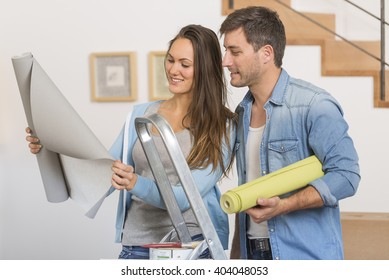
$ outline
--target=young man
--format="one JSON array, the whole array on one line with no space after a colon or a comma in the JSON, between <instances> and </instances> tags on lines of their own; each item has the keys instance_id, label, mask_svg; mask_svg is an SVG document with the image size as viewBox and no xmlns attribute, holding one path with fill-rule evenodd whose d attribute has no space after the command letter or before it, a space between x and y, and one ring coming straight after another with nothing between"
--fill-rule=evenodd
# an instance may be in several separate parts
<instances>
[{"instance_id":1,"label":"young man","mask_svg":"<svg viewBox=\"0 0 389 280\"><path fill-rule=\"evenodd\" d=\"M339 104L329 93L307 82L293 78L281 67L286 41L284 26L276 12L264 7L248 7L236 11L229 15L221 25L220 32L224 39L225 55L222 63L231 73L231 85L238 87L248 86L249 90L235 111L240 115L236 142L240 143L237 153L237 162L239 185L277 170L312 155L316 155L323 165L324 176L312 182L303 189L277 197L268 199L258 198L257 206L237 215L236 229L230 258L257 259L343 259L343 245L340 219L339 200L352 196L356 193L360 180L358 158L352 139L348 135L348 125L343 117L343 112Z\"/></svg>"}]
</instances>

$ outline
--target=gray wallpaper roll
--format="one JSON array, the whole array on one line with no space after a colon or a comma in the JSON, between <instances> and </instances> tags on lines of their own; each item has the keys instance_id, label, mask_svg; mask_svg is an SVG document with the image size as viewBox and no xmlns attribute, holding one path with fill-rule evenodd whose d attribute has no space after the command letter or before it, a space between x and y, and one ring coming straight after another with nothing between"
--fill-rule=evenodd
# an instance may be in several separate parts
<instances>
[{"instance_id":1,"label":"gray wallpaper roll","mask_svg":"<svg viewBox=\"0 0 389 280\"><path fill-rule=\"evenodd\" d=\"M65 202L69 197L82 207L86 211L86 215L91 218L95 216L104 199L108 194L112 174L111 167L113 159L105 148L52 81L30 52L21 56L16 56L12 58L13 65L28 125L39 139L43 147L37 155L38 163L47 199L50 202Z\"/></svg>"}]
</instances>

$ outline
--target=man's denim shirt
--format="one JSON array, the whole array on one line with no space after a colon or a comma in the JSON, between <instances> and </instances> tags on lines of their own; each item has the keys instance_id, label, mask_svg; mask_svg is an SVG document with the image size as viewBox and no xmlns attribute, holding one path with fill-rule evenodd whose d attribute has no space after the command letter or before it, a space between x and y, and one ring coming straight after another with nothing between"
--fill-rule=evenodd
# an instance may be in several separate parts
<instances>
[{"instance_id":1,"label":"man's denim shirt","mask_svg":"<svg viewBox=\"0 0 389 280\"><path fill-rule=\"evenodd\" d=\"M266 123L260 148L262 176L315 154L323 165L324 176L310 183L320 194L324 203L324 207L313 209L301 210L271 218L268 223L273 259L343 259L343 246L340 219L339 200L355 195L360 180L358 158L352 139L348 135L348 126L343 117L343 112L338 102L325 91L307 82L290 77L287 72L283 69L271 96L264 106L266 113ZM245 151L253 99L252 92L248 92L235 111L239 114L239 122L237 134L237 166L240 185L246 182L246 170ZM246 241L245 234L246 230L247 216L243 211L239 216L241 258L247 258Z\"/></svg>"}]
</instances>

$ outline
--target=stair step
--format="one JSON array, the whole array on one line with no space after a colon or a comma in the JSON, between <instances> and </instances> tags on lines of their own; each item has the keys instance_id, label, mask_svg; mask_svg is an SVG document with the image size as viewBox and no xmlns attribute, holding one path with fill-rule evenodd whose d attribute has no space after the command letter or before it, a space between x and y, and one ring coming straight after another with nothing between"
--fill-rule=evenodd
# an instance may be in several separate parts
<instances>
[{"instance_id":1,"label":"stair step","mask_svg":"<svg viewBox=\"0 0 389 280\"><path fill-rule=\"evenodd\" d=\"M380 75L381 75L380 71L377 71L372 75L374 80L374 106L378 108L389 108L389 71L385 71L385 95L384 100L381 100L380 95L380 80L381 82Z\"/></svg>"},{"instance_id":2,"label":"stair step","mask_svg":"<svg viewBox=\"0 0 389 280\"><path fill-rule=\"evenodd\" d=\"M309 20L302 16L290 10L279 10L279 15L284 24L287 40L287 44L292 45L317 45L324 40L335 39L335 35ZM302 13L306 16L310 18L324 27L330 30L335 30L335 15L331 14L307 13Z\"/></svg>"},{"instance_id":3,"label":"stair step","mask_svg":"<svg viewBox=\"0 0 389 280\"><path fill-rule=\"evenodd\" d=\"M385 96L384 101L380 99L381 76L380 78L381 64L379 60L381 47L379 41L352 41L352 43L358 46L377 58L372 57L348 43L344 41L334 40L327 40L321 45L322 49L322 76L372 76L374 81L374 107L389 108L389 71L385 71Z\"/></svg>"},{"instance_id":4,"label":"stair step","mask_svg":"<svg viewBox=\"0 0 389 280\"><path fill-rule=\"evenodd\" d=\"M381 46L379 41L353 41L352 43L367 51L369 53L375 56L375 58L344 41L336 40L326 40L322 47L322 74L325 75L358 76L368 76L372 74L372 72L379 71L381 68L379 59Z\"/></svg>"},{"instance_id":5,"label":"stair step","mask_svg":"<svg viewBox=\"0 0 389 280\"><path fill-rule=\"evenodd\" d=\"M234 1L226 0L222 0L222 15L227 15L235 10L246 7L251 6L265 6L274 9L274 5L277 4L274 0L260 1L262 0L232 0ZM289 6L291 5L291 0L282 0L282 2ZM233 8L231 9L230 10L229 3L233 1ZM280 6L275 6L278 7Z\"/></svg>"}]
</instances>

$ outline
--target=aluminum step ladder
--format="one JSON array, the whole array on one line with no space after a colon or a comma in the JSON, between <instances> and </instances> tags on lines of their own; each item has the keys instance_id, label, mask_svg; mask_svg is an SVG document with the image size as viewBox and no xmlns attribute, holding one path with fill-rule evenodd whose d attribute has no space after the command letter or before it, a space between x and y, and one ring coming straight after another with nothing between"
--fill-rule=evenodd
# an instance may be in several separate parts
<instances>
[{"instance_id":1,"label":"aluminum step ladder","mask_svg":"<svg viewBox=\"0 0 389 280\"><path fill-rule=\"evenodd\" d=\"M193 251L187 259L197 259L200 254L207 248L208 248L213 259L221 260L228 259L207 211L201 196L197 188L185 158L183 155L173 130L163 117L157 114L153 114L147 117L139 117L135 119L135 125L137 133L162 197L164 201L173 225L175 233L182 244L192 242L191 236L173 192L172 187L161 161L160 157L155 144L149 132L148 125L153 125L158 131L165 146L181 183L194 214L202 232L204 239ZM166 240L167 236L161 241L162 243Z\"/></svg>"}]
</instances>

